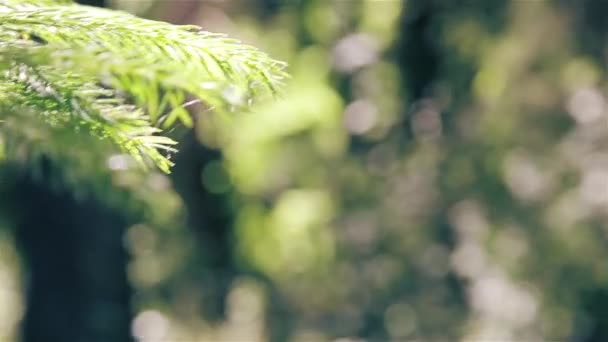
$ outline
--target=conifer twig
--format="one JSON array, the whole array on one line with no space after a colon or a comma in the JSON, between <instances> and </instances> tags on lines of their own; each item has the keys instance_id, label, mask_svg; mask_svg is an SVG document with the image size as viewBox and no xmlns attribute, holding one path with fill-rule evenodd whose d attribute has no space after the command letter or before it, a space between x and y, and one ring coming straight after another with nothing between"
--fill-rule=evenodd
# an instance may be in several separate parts
<instances>
[{"instance_id":1,"label":"conifer twig","mask_svg":"<svg viewBox=\"0 0 608 342\"><path fill-rule=\"evenodd\" d=\"M112 142L141 162L149 158L163 171L168 172L172 164L159 150L173 151L174 141L161 135L163 130L178 121L186 125L193 124L186 108L193 101L200 101L216 111L229 110L250 104L252 100L266 94L275 94L285 78L284 64L274 60L258 50L222 35L206 32L195 26L179 26L139 18L126 13L74 4L64 1L40 0L36 1L0 0L0 120L9 116L17 116L26 108L40 114L41 120L56 128L77 126L81 130ZM3 130L0 123L0 133L10 140L11 132Z\"/></svg>"}]
</instances>

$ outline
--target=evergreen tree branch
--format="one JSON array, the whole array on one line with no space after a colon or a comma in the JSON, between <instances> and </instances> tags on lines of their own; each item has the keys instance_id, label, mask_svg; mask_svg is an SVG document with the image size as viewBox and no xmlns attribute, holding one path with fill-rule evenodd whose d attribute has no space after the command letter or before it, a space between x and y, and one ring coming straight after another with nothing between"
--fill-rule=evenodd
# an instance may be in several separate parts
<instances>
[{"instance_id":1,"label":"evergreen tree branch","mask_svg":"<svg viewBox=\"0 0 608 342\"><path fill-rule=\"evenodd\" d=\"M274 94L286 76L283 63L275 61L256 49L219 35L206 32L195 26L178 26L139 18L126 13L66 3L58 4L48 1L26 2L11 0L0 0L0 89L4 95L0 95L0 115L18 115L12 108L31 107L50 125L70 125L110 140L141 162L147 157L166 173L172 164L158 150L173 150L174 141L162 136L160 127L167 128L179 120L186 125L192 125L190 116L184 107L186 99L194 97L216 111L234 110L265 94Z\"/></svg>"}]
</instances>

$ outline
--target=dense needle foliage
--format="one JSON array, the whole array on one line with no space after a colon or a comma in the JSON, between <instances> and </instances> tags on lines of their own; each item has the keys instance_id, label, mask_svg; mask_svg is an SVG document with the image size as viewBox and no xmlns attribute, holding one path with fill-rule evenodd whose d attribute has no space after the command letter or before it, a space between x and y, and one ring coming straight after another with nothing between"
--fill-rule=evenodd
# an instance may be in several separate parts
<instances>
[{"instance_id":1,"label":"dense needle foliage","mask_svg":"<svg viewBox=\"0 0 608 342\"><path fill-rule=\"evenodd\" d=\"M53 153L53 142L61 139L49 139L49 133L60 131L86 136L67 140L73 142L90 135L109 140L143 164L149 159L167 173L173 163L161 152L174 150L175 141L163 135L163 130L180 121L187 126L193 125L186 106L201 100L210 110L227 111L250 104L254 98L275 92L285 76L283 63L273 60L258 50L222 35L206 32L196 26L177 26L166 23L142 19L126 13L78 5L67 2L1 0L0 5L0 110L2 123L0 136L9 157L24 149ZM45 126L35 126L36 120L44 122ZM32 127L39 127L35 134Z\"/></svg>"}]
</instances>

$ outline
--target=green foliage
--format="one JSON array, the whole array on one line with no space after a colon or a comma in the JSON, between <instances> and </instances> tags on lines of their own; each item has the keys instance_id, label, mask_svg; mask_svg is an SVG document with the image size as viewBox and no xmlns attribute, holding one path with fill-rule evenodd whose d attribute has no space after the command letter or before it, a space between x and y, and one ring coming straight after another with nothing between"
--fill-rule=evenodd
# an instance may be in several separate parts
<instances>
[{"instance_id":1,"label":"green foliage","mask_svg":"<svg viewBox=\"0 0 608 342\"><path fill-rule=\"evenodd\" d=\"M207 32L196 26L177 26L166 23L142 19L126 13L61 2L0 0L0 120L5 123L0 126L0 141L5 140L5 144L32 145L28 134L16 131L28 128L19 124L7 125L6 121L25 122L24 113L31 112L46 123L48 128L72 135L91 135L112 142L144 165L149 159L167 173L173 163L160 151L174 151L175 142L161 133L179 121L189 127L194 123L186 108L191 102L202 102L210 110L223 112L236 110L250 104L256 98L275 93L285 77L284 64L274 60L256 49L224 36ZM35 148L44 150L45 146L38 143Z\"/></svg>"}]
</instances>

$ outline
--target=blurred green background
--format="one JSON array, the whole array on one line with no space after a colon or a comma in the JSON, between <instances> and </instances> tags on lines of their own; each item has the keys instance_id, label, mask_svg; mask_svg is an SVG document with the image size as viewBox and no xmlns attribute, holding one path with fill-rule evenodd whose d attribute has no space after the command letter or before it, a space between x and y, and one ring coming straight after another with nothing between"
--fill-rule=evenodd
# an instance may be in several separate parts
<instances>
[{"instance_id":1,"label":"blurred green background","mask_svg":"<svg viewBox=\"0 0 608 342\"><path fill-rule=\"evenodd\" d=\"M0 206L8 208L0 221L0 340L40 341L152 341L499 341L608 341L608 117L606 65L608 58L608 2L601 0L472 0L457 2L443 0L259 0L191 1L115 0L105 6L172 23L193 24L237 38L289 63L290 81L280 99L255 105L251 110L228 118L202 114L194 133L175 133L181 141L173 174L145 173L130 166L127 156L107 154L106 169L73 171L44 160L42 176L23 166L7 165L0 178ZM82 146L73 146L73 155L84 154Z\"/></svg>"}]
</instances>

